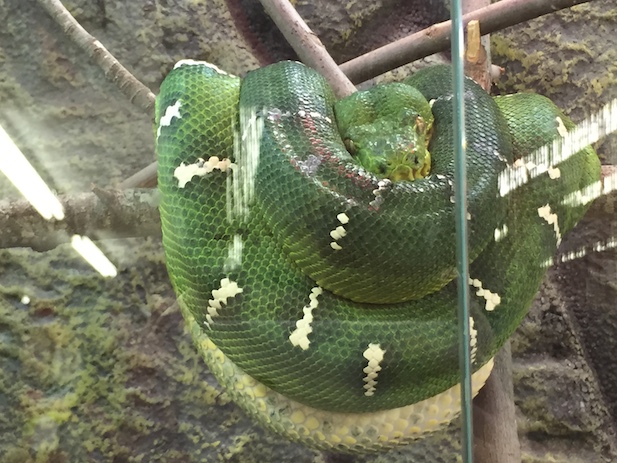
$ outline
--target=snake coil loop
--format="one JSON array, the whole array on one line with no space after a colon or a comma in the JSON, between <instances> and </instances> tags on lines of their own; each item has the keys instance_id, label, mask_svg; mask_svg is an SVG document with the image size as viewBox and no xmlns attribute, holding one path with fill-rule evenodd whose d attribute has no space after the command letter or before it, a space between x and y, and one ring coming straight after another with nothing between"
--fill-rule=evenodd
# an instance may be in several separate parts
<instances>
[{"instance_id":1,"label":"snake coil loop","mask_svg":"<svg viewBox=\"0 0 617 463\"><path fill-rule=\"evenodd\" d=\"M251 72L242 81L205 62L180 61L162 84L156 106L156 134L164 248L170 277L195 341L212 371L232 396L251 415L274 430L313 447L362 452L403 444L450 421L459 409L454 227L452 193L453 174L451 72L445 65L422 70L404 81L428 100L435 121L430 145L431 171L425 178L394 183L361 167L345 148L336 119L356 119L337 107L331 89L320 75L299 63L282 62ZM574 226L587 208L566 204L565 197L599 179L599 162L591 147L534 177L502 198L500 188L517 161L573 125L549 100L533 94L491 98L469 78L466 87L470 246L472 359L477 391L490 372L492 357L522 320L538 288L548 263L563 235ZM377 87L378 98L392 98L388 89Z\"/></svg>"}]
</instances>

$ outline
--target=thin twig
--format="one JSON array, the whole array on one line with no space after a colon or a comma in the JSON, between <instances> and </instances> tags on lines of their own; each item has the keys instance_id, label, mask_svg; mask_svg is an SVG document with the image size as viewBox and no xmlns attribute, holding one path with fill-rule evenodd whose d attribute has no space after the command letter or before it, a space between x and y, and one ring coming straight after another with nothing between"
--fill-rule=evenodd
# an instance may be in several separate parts
<instances>
[{"instance_id":1,"label":"thin twig","mask_svg":"<svg viewBox=\"0 0 617 463\"><path fill-rule=\"evenodd\" d=\"M445 21L413 34L344 63L340 67L350 80L357 84L401 66L427 56L447 49L450 45L450 39L451 21ZM464 15L463 20L465 25L472 20L478 20L483 34L491 33L556 11L591 1L590 0L503 0L489 6Z\"/></svg>"},{"instance_id":2,"label":"thin twig","mask_svg":"<svg viewBox=\"0 0 617 463\"><path fill-rule=\"evenodd\" d=\"M92 59L103 71L106 78L117 86L122 93L134 104L143 110L153 119L155 95L136 78L94 37L87 32L75 19L59 0L38 0L38 2L56 22L67 36Z\"/></svg>"},{"instance_id":3,"label":"thin twig","mask_svg":"<svg viewBox=\"0 0 617 463\"><path fill-rule=\"evenodd\" d=\"M316 70L325 77L332 88L337 98L343 98L355 92L355 87L343 73L317 36L311 30L288 0L260 0L265 10L275 23L288 42L300 57L301 61Z\"/></svg>"},{"instance_id":4,"label":"thin twig","mask_svg":"<svg viewBox=\"0 0 617 463\"><path fill-rule=\"evenodd\" d=\"M119 189L144 188L153 188L157 186L157 162L155 161L122 182L118 186Z\"/></svg>"}]
</instances>

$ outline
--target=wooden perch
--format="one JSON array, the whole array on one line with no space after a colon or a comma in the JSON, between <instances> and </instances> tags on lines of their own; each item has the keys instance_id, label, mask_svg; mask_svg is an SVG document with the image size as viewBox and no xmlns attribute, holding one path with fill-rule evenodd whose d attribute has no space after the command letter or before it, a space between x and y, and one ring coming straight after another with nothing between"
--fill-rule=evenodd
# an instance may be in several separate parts
<instances>
[{"instance_id":1,"label":"wooden perch","mask_svg":"<svg viewBox=\"0 0 617 463\"><path fill-rule=\"evenodd\" d=\"M311 30L288 0L260 0L265 10L275 23L288 42L300 58L302 62L316 70L327 79L337 98L343 98L355 92L356 88L340 69L318 37Z\"/></svg>"},{"instance_id":2,"label":"wooden perch","mask_svg":"<svg viewBox=\"0 0 617 463\"><path fill-rule=\"evenodd\" d=\"M56 22L71 41L84 51L104 73L105 77L116 85L121 92L134 104L143 110L153 118L155 96L150 90L130 73L98 40L87 32L75 19L59 0L36 0Z\"/></svg>"},{"instance_id":3,"label":"wooden perch","mask_svg":"<svg viewBox=\"0 0 617 463\"><path fill-rule=\"evenodd\" d=\"M447 49L450 44L451 21L445 21L413 34L344 63L339 66L352 82L359 83L421 58ZM563 9L587 2L591 0L502 0L484 8L464 14L463 21L465 25L473 20L478 20L483 34L487 34Z\"/></svg>"},{"instance_id":4,"label":"wooden perch","mask_svg":"<svg viewBox=\"0 0 617 463\"><path fill-rule=\"evenodd\" d=\"M93 239L157 236L161 236L161 227L158 209L158 191L154 189L138 190L106 190L95 187L92 192L67 195L58 197L64 210L65 218L61 221L45 220L27 200L0 201L0 248L28 247L38 251L46 251L66 242L70 242L73 235L86 235Z\"/></svg>"}]
</instances>

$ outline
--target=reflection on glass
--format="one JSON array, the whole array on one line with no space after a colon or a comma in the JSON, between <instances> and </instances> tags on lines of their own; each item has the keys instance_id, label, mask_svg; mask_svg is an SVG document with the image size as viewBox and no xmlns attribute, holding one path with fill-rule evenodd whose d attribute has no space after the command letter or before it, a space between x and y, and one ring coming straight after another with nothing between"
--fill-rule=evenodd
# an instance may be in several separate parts
<instances>
[{"instance_id":1,"label":"reflection on glass","mask_svg":"<svg viewBox=\"0 0 617 463\"><path fill-rule=\"evenodd\" d=\"M64 211L62 206L51 190L25 157L6 132L0 125L0 170L44 218L48 220L52 219L61 220L64 218Z\"/></svg>"},{"instance_id":2,"label":"reflection on glass","mask_svg":"<svg viewBox=\"0 0 617 463\"><path fill-rule=\"evenodd\" d=\"M103 276L108 277L115 277L117 274L117 269L96 245L86 236L74 235L71 240L71 245L89 264Z\"/></svg>"}]
</instances>

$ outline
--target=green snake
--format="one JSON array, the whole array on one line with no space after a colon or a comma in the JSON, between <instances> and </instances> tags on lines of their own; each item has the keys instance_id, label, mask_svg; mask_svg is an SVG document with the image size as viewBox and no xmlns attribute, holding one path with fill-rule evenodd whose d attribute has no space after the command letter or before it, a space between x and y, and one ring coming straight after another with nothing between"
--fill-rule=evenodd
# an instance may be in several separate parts
<instances>
[{"instance_id":1,"label":"green snake","mask_svg":"<svg viewBox=\"0 0 617 463\"><path fill-rule=\"evenodd\" d=\"M401 83L381 85L336 102L331 88L317 72L297 62L277 63L248 73L243 80L205 62L182 60L164 80L156 101L156 136L161 217L167 268L185 319L206 363L233 399L261 423L291 439L316 448L350 452L376 451L407 443L450 422L460 411L455 250L452 75L449 66L436 66L419 71ZM489 375L493 356L524 318L560 240L584 214L586 207L565 200L600 178L599 160L590 147L555 165L529 156L538 148L573 128L572 122L547 98L526 93L492 98L471 79L465 81L468 211L471 297L470 306L471 348L475 392Z\"/></svg>"}]
</instances>

